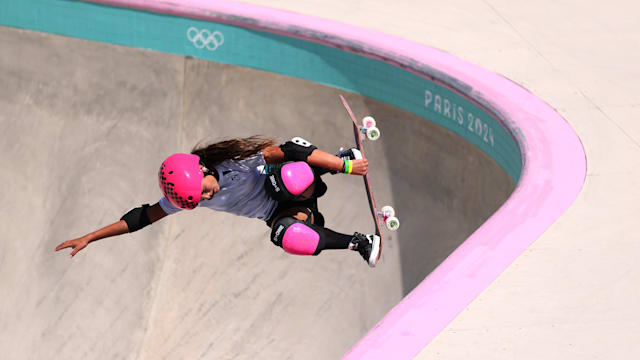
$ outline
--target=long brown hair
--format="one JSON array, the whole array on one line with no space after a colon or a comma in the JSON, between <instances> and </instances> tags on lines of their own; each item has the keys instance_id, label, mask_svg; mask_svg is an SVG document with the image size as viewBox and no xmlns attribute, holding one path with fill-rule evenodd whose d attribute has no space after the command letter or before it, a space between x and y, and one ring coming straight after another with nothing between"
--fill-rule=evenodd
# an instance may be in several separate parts
<instances>
[{"instance_id":1,"label":"long brown hair","mask_svg":"<svg viewBox=\"0 0 640 360\"><path fill-rule=\"evenodd\" d=\"M200 157L200 161L209 168L212 168L224 161L232 159L236 160L240 160L248 158L256 154L261 151L266 147L276 145L276 140L261 136L252 136L245 138L238 138L220 141L209 145L196 144L191 153Z\"/></svg>"}]
</instances>

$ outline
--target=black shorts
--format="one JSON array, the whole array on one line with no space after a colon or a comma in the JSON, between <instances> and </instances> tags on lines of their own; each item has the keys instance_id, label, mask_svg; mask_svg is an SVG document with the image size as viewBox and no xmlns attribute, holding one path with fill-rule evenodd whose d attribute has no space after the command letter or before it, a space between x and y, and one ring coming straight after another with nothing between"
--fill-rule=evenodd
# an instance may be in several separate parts
<instances>
[{"instance_id":1,"label":"black shorts","mask_svg":"<svg viewBox=\"0 0 640 360\"><path fill-rule=\"evenodd\" d=\"M307 200L301 201L291 201L279 203L272 216L265 220L267 226L271 227L272 223L278 216L282 212L294 208L299 207L303 207L308 208L312 212L314 219L314 224L321 226L324 226L324 219L323 215L319 212L317 202L317 198L312 198Z\"/></svg>"},{"instance_id":2,"label":"black shorts","mask_svg":"<svg viewBox=\"0 0 640 360\"><path fill-rule=\"evenodd\" d=\"M265 221L270 228L274 219L283 211L297 207L305 207L311 210L314 216L314 224L321 226L324 226L324 216L318 211L317 199L325 194L327 190L327 185L322 181L321 174L319 174L320 169L312 166L315 176L315 180L314 182L316 187L314 193L310 199L299 201L295 201L293 200L284 202L280 202L271 217L265 220Z\"/></svg>"}]
</instances>

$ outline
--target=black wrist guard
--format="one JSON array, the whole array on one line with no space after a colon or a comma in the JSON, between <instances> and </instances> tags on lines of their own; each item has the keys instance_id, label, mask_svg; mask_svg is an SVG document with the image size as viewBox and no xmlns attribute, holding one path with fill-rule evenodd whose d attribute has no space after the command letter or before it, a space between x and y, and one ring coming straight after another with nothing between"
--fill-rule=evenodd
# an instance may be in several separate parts
<instances>
[{"instance_id":1,"label":"black wrist guard","mask_svg":"<svg viewBox=\"0 0 640 360\"><path fill-rule=\"evenodd\" d=\"M141 229L151 224L150 220L147 213L147 209L149 208L149 204L145 204L140 207L135 208L126 213L120 220L124 220L129 228L129 232L131 233Z\"/></svg>"}]
</instances>

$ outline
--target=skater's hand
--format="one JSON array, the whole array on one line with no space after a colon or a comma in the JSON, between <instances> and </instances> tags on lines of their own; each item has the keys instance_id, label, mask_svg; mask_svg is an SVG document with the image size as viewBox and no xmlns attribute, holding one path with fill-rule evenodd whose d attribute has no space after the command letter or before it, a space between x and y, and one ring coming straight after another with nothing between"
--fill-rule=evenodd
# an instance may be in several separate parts
<instances>
[{"instance_id":1,"label":"skater's hand","mask_svg":"<svg viewBox=\"0 0 640 360\"><path fill-rule=\"evenodd\" d=\"M368 171L369 164L367 159L356 159L358 160L353 160L352 164L353 166L351 174L354 175L365 175L369 172Z\"/></svg>"},{"instance_id":2,"label":"skater's hand","mask_svg":"<svg viewBox=\"0 0 640 360\"><path fill-rule=\"evenodd\" d=\"M56 251L71 247L73 250L70 255L70 257L71 257L75 256L78 252L86 247L90 241L89 242L89 237L90 236L86 235L85 236L64 242L57 246L55 250Z\"/></svg>"}]
</instances>

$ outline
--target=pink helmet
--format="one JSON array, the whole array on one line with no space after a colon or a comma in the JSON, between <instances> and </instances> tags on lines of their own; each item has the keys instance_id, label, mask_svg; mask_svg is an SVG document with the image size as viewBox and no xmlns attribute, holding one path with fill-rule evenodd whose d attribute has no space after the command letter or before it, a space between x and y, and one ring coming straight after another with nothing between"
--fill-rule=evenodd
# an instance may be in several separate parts
<instances>
[{"instance_id":1,"label":"pink helmet","mask_svg":"<svg viewBox=\"0 0 640 360\"><path fill-rule=\"evenodd\" d=\"M196 207L201 199L203 173L199 166L199 156L191 154L176 153L168 157L162 164L158 173L158 180L160 189L166 198L175 206L185 209L192 209Z\"/></svg>"}]
</instances>

